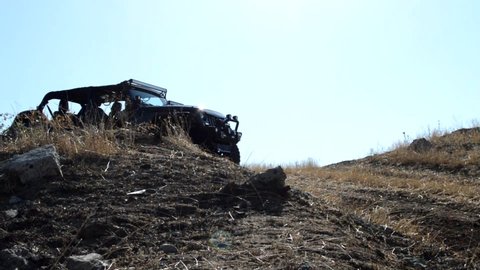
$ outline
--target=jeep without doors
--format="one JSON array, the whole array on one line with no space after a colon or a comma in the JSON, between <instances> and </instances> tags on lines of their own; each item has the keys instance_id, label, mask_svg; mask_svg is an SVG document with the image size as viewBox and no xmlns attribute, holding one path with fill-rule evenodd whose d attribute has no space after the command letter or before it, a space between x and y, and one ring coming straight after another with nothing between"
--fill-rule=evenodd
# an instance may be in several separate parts
<instances>
[{"instance_id":1,"label":"jeep without doors","mask_svg":"<svg viewBox=\"0 0 480 270\"><path fill-rule=\"evenodd\" d=\"M30 126L35 124L31 121L50 121L54 119L68 119L69 124L80 127L90 124L95 125L101 124L109 128L113 128L133 126L145 123L152 123L161 128L169 121L173 121L182 126L191 138L193 143L197 144L216 154L229 157L232 161L238 164L240 160L240 153L237 145L241 138L242 133L238 131L239 122L237 116L225 115L215 111L186 105L166 99L167 89L132 79L114 85L84 87L47 93L35 110L25 111L16 116L13 124L20 124L24 126Z\"/></svg>"}]
</instances>

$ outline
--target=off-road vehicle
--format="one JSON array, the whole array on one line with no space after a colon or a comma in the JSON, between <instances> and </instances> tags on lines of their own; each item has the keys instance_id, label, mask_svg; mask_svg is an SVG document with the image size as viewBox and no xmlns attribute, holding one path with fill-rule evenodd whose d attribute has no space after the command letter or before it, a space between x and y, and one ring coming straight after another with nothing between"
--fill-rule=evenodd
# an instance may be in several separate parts
<instances>
[{"instance_id":1,"label":"off-road vehicle","mask_svg":"<svg viewBox=\"0 0 480 270\"><path fill-rule=\"evenodd\" d=\"M186 105L166 99L167 89L132 79L113 85L84 87L47 93L35 110L25 111L17 115L14 121L14 125L19 123L24 126L31 126L33 121L50 121L54 119L67 119L71 125L82 127L89 124L97 125L101 124L109 128L136 126L143 123L151 123L161 128L168 121L173 121L182 126L191 138L193 143L201 145L213 153L228 157L235 163L240 163L240 155L237 143L241 140L242 133L238 131L239 122L237 116L225 115L215 111Z\"/></svg>"}]
</instances>

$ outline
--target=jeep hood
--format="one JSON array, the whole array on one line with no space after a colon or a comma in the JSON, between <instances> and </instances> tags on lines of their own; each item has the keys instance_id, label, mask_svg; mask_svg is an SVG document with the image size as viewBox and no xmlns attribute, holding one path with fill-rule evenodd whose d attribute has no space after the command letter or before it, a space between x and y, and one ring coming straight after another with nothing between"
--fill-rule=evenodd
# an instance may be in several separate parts
<instances>
[{"instance_id":1,"label":"jeep hood","mask_svg":"<svg viewBox=\"0 0 480 270\"><path fill-rule=\"evenodd\" d=\"M213 110L207 109L198 109L206 113L207 114L212 115L219 118L224 118L222 119L226 118L226 116L219 112Z\"/></svg>"},{"instance_id":2,"label":"jeep hood","mask_svg":"<svg viewBox=\"0 0 480 270\"><path fill-rule=\"evenodd\" d=\"M215 116L213 117L225 119L226 117L225 115L219 112L209 109L200 109L200 108L196 106L186 105L166 105L166 107L174 108L182 110L182 109L188 111L200 111L208 115Z\"/></svg>"}]
</instances>

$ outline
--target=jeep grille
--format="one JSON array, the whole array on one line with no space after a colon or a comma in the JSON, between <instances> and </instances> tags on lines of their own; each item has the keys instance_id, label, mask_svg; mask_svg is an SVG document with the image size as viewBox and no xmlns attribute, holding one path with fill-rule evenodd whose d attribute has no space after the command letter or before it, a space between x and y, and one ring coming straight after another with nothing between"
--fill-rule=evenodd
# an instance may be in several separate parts
<instances>
[{"instance_id":1,"label":"jeep grille","mask_svg":"<svg viewBox=\"0 0 480 270\"><path fill-rule=\"evenodd\" d=\"M220 119L210 115L204 115L204 118L203 118L206 125L215 126L216 126L216 121L217 121Z\"/></svg>"}]
</instances>

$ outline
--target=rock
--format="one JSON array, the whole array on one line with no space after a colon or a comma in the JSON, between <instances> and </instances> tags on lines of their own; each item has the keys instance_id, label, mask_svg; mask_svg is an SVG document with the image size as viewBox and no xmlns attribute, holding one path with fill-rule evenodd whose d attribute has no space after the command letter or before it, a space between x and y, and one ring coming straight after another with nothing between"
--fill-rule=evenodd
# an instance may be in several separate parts
<instances>
[{"instance_id":1,"label":"rock","mask_svg":"<svg viewBox=\"0 0 480 270\"><path fill-rule=\"evenodd\" d=\"M166 244L168 243L164 244L163 244L159 247L160 249L161 250L166 253L178 253L178 250L174 245L170 244Z\"/></svg>"},{"instance_id":2,"label":"rock","mask_svg":"<svg viewBox=\"0 0 480 270\"><path fill-rule=\"evenodd\" d=\"M277 214L281 213L284 203L289 196L290 187L285 185L286 175L281 167L270 169L263 173L255 175L241 185L231 182L227 183L218 193L219 195L217 203L226 206L228 205L236 207L236 209L251 208ZM244 215L241 211L239 215Z\"/></svg>"},{"instance_id":3,"label":"rock","mask_svg":"<svg viewBox=\"0 0 480 270\"><path fill-rule=\"evenodd\" d=\"M274 192L284 190L285 186L286 175L283 170L280 166L275 168L269 169L263 173L253 176L248 182L257 189L262 190L269 190Z\"/></svg>"},{"instance_id":4,"label":"rock","mask_svg":"<svg viewBox=\"0 0 480 270\"><path fill-rule=\"evenodd\" d=\"M226 194L239 195L251 193L264 193L262 192L271 193L275 193L283 197L287 196L287 193L290 189L290 187L285 185L286 175L280 166L275 168L269 169L263 173L258 174L253 176L247 181L241 185L231 182L226 184L218 193Z\"/></svg>"},{"instance_id":5,"label":"rock","mask_svg":"<svg viewBox=\"0 0 480 270\"><path fill-rule=\"evenodd\" d=\"M27 184L38 180L46 176L63 176L60 166L59 157L54 146L52 145L46 145L23 154L17 155L5 162L1 169L2 169L9 178L18 178L22 184Z\"/></svg>"},{"instance_id":6,"label":"rock","mask_svg":"<svg viewBox=\"0 0 480 270\"><path fill-rule=\"evenodd\" d=\"M66 259L66 265L67 269L72 270L101 270L105 269L108 265L109 264L104 261L103 262L103 258L100 254L94 253L89 253L91 254L83 255L71 256Z\"/></svg>"},{"instance_id":7,"label":"rock","mask_svg":"<svg viewBox=\"0 0 480 270\"><path fill-rule=\"evenodd\" d=\"M418 153L423 153L428 151L432 149L433 148L433 144L429 141L424 138L419 138L421 139L416 139L410 144L408 148Z\"/></svg>"},{"instance_id":8,"label":"rock","mask_svg":"<svg viewBox=\"0 0 480 270\"><path fill-rule=\"evenodd\" d=\"M18 214L18 210L14 209L8 209L10 210L6 210L5 213L7 217L11 218L15 218Z\"/></svg>"},{"instance_id":9,"label":"rock","mask_svg":"<svg viewBox=\"0 0 480 270\"><path fill-rule=\"evenodd\" d=\"M35 257L29 250L23 247L19 246L15 246L9 249L4 249L0 251L0 261L2 266L7 266L3 269L16 269L20 270L25 269L32 269L33 266L30 260Z\"/></svg>"},{"instance_id":10,"label":"rock","mask_svg":"<svg viewBox=\"0 0 480 270\"><path fill-rule=\"evenodd\" d=\"M213 233L208 241L211 246L215 248L222 249L228 249L231 247L232 243L232 235L228 232L220 230Z\"/></svg>"}]
</instances>

